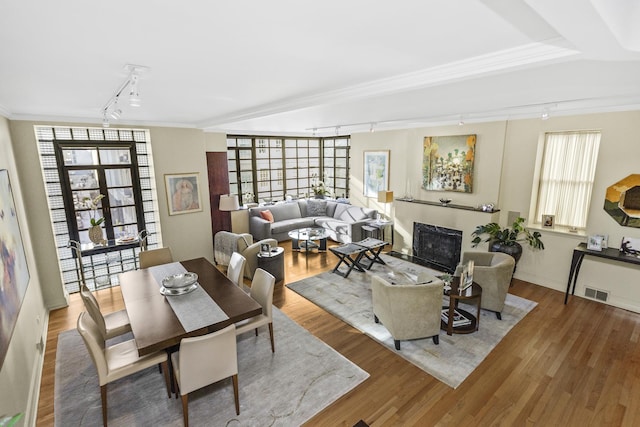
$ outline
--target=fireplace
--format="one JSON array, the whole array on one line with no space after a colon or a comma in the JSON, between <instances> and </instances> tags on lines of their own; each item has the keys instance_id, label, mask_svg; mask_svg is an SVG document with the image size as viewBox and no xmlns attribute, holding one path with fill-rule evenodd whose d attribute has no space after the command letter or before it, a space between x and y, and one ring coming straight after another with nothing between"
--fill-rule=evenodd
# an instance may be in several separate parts
<instances>
[{"instance_id":1,"label":"fireplace","mask_svg":"<svg viewBox=\"0 0 640 427\"><path fill-rule=\"evenodd\" d=\"M431 268L453 274L460 260L461 255L462 237L462 231L433 225L414 222L413 235L413 256L419 260L421 264L427 265Z\"/></svg>"}]
</instances>

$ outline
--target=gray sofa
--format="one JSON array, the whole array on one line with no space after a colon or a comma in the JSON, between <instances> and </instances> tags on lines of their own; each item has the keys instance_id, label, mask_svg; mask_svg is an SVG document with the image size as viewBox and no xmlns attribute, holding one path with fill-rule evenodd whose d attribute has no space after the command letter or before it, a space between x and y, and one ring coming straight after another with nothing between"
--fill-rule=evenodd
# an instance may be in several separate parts
<instances>
[{"instance_id":1,"label":"gray sofa","mask_svg":"<svg viewBox=\"0 0 640 427\"><path fill-rule=\"evenodd\" d=\"M314 199L302 199L290 202L267 206L250 208L249 213L250 232L256 240L271 238L281 241L289 240L288 232L296 229L308 227L322 227L328 231L328 238L337 242L346 243L363 239L361 226L372 220L376 219L377 210L355 206L350 204L336 202L332 200ZM270 210L274 219L273 224L262 217L260 211Z\"/></svg>"}]
</instances>

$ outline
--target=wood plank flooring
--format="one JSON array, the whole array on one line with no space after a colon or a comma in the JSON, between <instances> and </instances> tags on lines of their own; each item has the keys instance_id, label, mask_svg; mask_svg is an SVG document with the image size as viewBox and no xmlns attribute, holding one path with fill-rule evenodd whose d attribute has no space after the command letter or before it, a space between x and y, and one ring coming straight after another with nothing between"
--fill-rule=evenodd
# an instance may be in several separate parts
<instances>
[{"instance_id":1,"label":"wood plank flooring","mask_svg":"<svg viewBox=\"0 0 640 427\"><path fill-rule=\"evenodd\" d=\"M577 297L571 298L567 307L563 303L563 293L515 279L511 293L538 302L538 306L513 329L458 389L453 389L438 381L399 356L280 284L275 289L274 304L295 321L369 373L368 379L310 420L308 426L352 426L362 419L372 427L380 426L491 425L514 426L640 426L640 315ZM51 312L40 397L37 426L53 426L54 372L58 332L73 328L83 304L75 293L69 307ZM332 268L338 259L330 253L305 255L291 252L290 242L281 242L285 248L286 282L290 283ZM119 288L97 291L100 306L106 312L124 308Z\"/></svg>"}]
</instances>

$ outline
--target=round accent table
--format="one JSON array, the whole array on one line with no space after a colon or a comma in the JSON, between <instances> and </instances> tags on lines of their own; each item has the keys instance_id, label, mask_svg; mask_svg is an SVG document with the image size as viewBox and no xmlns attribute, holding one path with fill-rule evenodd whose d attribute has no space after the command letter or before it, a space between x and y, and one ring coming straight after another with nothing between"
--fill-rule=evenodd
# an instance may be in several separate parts
<instances>
[{"instance_id":1,"label":"round accent table","mask_svg":"<svg viewBox=\"0 0 640 427\"><path fill-rule=\"evenodd\" d=\"M268 272L274 276L277 283L278 282L284 280L284 248L277 246L279 247L273 247L270 252L259 252L257 255L257 266Z\"/></svg>"},{"instance_id":2,"label":"round accent table","mask_svg":"<svg viewBox=\"0 0 640 427\"><path fill-rule=\"evenodd\" d=\"M460 277L454 277L450 290L446 290L444 294L449 297L449 306L443 306L443 318L441 322L441 329L447 330L447 335L472 333L478 330L479 326L481 302L482 288L475 282L464 290L460 290ZM475 304L477 308L475 316L468 311L458 308L459 301L468 304ZM457 314L461 315L466 319L461 319L463 324L456 326L457 319ZM465 320L469 322L464 324ZM444 313L446 313L446 322L445 317Z\"/></svg>"}]
</instances>

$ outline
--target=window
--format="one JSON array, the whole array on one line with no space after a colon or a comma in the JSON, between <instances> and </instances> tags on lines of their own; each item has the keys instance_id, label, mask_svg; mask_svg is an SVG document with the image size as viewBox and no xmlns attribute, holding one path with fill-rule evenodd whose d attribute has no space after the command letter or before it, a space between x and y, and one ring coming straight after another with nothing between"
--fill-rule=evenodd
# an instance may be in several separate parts
<instances>
[{"instance_id":1,"label":"window","mask_svg":"<svg viewBox=\"0 0 640 427\"><path fill-rule=\"evenodd\" d=\"M149 249L160 246L160 228L151 160L149 132L145 130L35 126L43 175L62 279L67 291L71 293L78 291L81 278L76 263L76 254L69 244L70 240L89 242L87 231L91 213L84 202L86 197L94 197L99 194L105 195L97 215L105 217L105 236L110 239L133 235L144 228L147 236L146 242ZM117 284L117 273L135 268L140 247L136 243L81 251L85 280L90 289Z\"/></svg>"},{"instance_id":2,"label":"window","mask_svg":"<svg viewBox=\"0 0 640 427\"><path fill-rule=\"evenodd\" d=\"M320 177L336 197L348 197L349 191L348 181L349 169L349 137L320 138L247 137L230 135L227 140L230 193L250 195L243 202L270 201L284 200L288 195L294 198L304 197L310 194L312 181Z\"/></svg>"},{"instance_id":3,"label":"window","mask_svg":"<svg viewBox=\"0 0 640 427\"><path fill-rule=\"evenodd\" d=\"M562 132L545 134L538 184L536 205L532 211L534 215L534 223L541 223L543 215L555 215L555 225L581 229L586 228L587 216L589 210L598 152L601 135L600 131L577 131L575 132Z\"/></svg>"}]
</instances>

